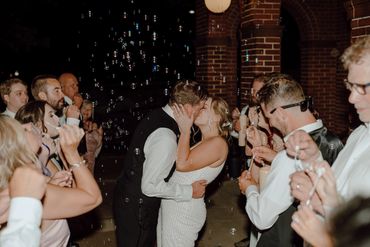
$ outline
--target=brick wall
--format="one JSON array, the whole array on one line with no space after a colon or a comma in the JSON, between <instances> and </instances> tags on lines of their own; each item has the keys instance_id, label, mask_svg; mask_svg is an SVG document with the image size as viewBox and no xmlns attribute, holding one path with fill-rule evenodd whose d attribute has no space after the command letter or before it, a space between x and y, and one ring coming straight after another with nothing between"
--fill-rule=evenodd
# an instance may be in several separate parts
<instances>
[{"instance_id":1,"label":"brick wall","mask_svg":"<svg viewBox=\"0 0 370 247\"><path fill-rule=\"evenodd\" d=\"M362 36L366 35L370 35L370 1L366 0L353 0L351 1L347 1L346 0L345 5L347 12L348 18L351 19L351 35L352 39L355 39Z\"/></svg>"},{"instance_id":2,"label":"brick wall","mask_svg":"<svg viewBox=\"0 0 370 247\"><path fill-rule=\"evenodd\" d=\"M280 72L280 43L281 29L279 24L280 16L280 0L270 0L268 1L243 1L242 7L241 26L241 76L240 85L242 96L241 101L242 105L247 104L247 98L243 97L248 89L250 89L253 78L256 74L274 72Z\"/></svg>"},{"instance_id":3,"label":"brick wall","mask_svg":"<svg viewBox=\"0 0 370 247\"><path fill-rule=\"evenodd\" d=\"M347 0L343 1L323 0L300 1L294 0L233 0L230 8L224 14L212 14L206 8L203 0L196 0L197 6L197 38L196 43L197 67L196 76L197 80L208 85L211 95L219 95L227 99L231 106L236 105L236 90L239 82L242 96L242 106L248 101L244 94L250 87L253 78L256 74L280 71L280 44L282 31L280 24L280 7L286 9L296 22L300 32L300 44L301 74L300 82L307 94L314 97L315 106L324 122L332 131L340 135L345 135L348 124L349 103L347 99L348 95L342 82L346 75L339 58L351 39L370 34L370 0ZM238 55L241 62L238 68ZM240 69L240 77L238 78L238 69ZM237 35L240 27L240 36Z\"/></svg>"},{"instance_id":4,"label":"brick wall","mask_svg":"<svg viewBox=\"0 0 370 247\"><path fill-rule=\"evenodd\" d=\"M336 134L341 135L346 132L347 126L348 103L346 99L344 87L342 82L344 78L344 74L339 61L339 57L347 43L344 41L348 35L349 31L346 27L345 10L341 1L318 0L303 1L287 0L282 0L282 7L286 9L294 18L300 30L301 68L301 76L300 81L306 93L314 97L315 108L319 113L326 126Z\"/></svg>"},{"instance_id":5,"label":"brick wall","mask_svg":"<svg viewBox=\"0 0 370 247\"><path fill-rule=\"evenodd\" d=\"M232 109L236 104L236 96L238 81L238 46L239 44L237 35L239 28L240 9L238 0L232 0L231 6L225 13L219 14L214 14L207 10L203 0L196 0L196 31L197 37L195 45L196 49L196 57L197 61L196 76L196 80L207 85L210 95L223 97L229 104Z\"/></svg>"}]
</instances>

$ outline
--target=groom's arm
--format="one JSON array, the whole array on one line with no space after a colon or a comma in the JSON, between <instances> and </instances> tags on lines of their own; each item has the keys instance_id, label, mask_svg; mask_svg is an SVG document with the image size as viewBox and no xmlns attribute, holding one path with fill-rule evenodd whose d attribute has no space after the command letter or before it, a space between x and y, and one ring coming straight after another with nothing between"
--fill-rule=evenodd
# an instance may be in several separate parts
<instances>
[{"instance_id":1,"label":"groom's arm","mask_svg":"<svg viewBox=\"0 0 370 247\"><path fill-rule=\"evenodd\" d=\"M176 201L189 201L192 197L192 185L182 185L163 181L168 175L176 159L177 147L177 139L175 133L169 129L165 128L159 128L148 137L144 147L145 160L143 166L143 172L141 186L142 191L146 196L153 197L158 197L168 199L172 199Z\"/></svg>"}]
</instances>

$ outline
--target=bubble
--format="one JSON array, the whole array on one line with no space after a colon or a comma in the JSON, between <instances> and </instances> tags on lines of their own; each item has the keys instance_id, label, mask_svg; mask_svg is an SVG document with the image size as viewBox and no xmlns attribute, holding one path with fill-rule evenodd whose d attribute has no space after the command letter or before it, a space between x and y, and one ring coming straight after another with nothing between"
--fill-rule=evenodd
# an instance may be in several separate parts
<instances>
[{"instance_id":1,"label":"bubble","mask_svg":"<svg viewBox=\"0 0 370 247\"><path fill-rule=\"evenodd\" d=\"M158 65L154 64L152 66L152 72L157 72L158 70Z\"/></svg>"},{"instance_id":2,"label":"bubble","mask_svg":"<svg viewBox=\"0 0 370 247\"><path fill-rule=\"evenodd\" d=\"M232 227L229 232L231 235L235 235L237 231L238 230L234 227Z\"/></svg>"}]
</instances>

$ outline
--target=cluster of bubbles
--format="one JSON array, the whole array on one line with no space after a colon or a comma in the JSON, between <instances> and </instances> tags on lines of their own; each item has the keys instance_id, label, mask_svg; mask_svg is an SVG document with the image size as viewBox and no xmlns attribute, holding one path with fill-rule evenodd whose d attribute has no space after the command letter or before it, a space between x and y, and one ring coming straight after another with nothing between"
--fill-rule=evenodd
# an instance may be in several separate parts
<instances>
[{"instance_id":1,"label":"cluster of bubbles","mask_svg":"<svg viewBox=\"0 0 370 247\"><path fill-rule=\"evenodd\" d=\"M158 11L152 10L148 11L132 0L127 4L118 9L108 4L105 8L87 7L81 11L76 48L72 56L68 57L67 61L71 63L75 62L82 68L80 80L81 84L81 91L85 92L83 96L93 101L95 108L95 120L101 123L104 129L104 149L114 152L127 151L130 137L138 121L142 119L147 112L156 107L163 106L167 100L172 87L176 81L194 76L194 65L193 61L194 55L191 36L195 27L189 27L186 21L177 16L173 21L165 21Z\"/></svg>"},{"instance_id":2,"label":"cluster of bubbles","mask_svg":"<svg viewBox=\"0 0 370 247\"><path fill-rule=\"evenodd\" d=\"M127 151L131 136L138 122L145 117L146 113L155 107L161 106L167 101L174 83L178 80L194 76L195 66L203 66L207 61L207 56L203 55L196 61L193 60L194 52L191 43L193 30L189 27L187 22L179 18L170 23L166 23L158 13L153 12L147 13L136 4L134 0L130 0L129 4L123 9L116 9L112 8L100 9L89 7L80 13L79 38L75 46L74 56L79 55L80 59L71 56L66 60L71 63L75 62L82 68L80 80L84 99L92 100L95 107L94 119L104 127L104 140L103 148L106 153L122 154ZM122 166L121 155L119 158L111 160L98 160L95 169L99 170L97 180L101 188L104 202L111 203L113 194L113 182L106 178L114 178L118 176ZM91 230L105 230L110 227L114 230L114 222L110 219L107 221L91 224ZM113 246L115 242L114 236L104 238L102 243L92 242L88 246ZM214 78L222 83L226 83L228 77L213 66ZM236 236L242 231L231 225L226 233L232 237ZM212 28L221 32L224 27L213 22ZM225 52L222 47L217 47L216 51L221 54ZM140 150L134 150L136 154L140 155ZM232 205L229 212L233 213L234 208ZM210 229L208 234L216 234ZM212 204L210 198L206 204ZM164 26L169 26L165 30ZM220 242L217 246L222 246Z\"/></svg>"}]
</instances>

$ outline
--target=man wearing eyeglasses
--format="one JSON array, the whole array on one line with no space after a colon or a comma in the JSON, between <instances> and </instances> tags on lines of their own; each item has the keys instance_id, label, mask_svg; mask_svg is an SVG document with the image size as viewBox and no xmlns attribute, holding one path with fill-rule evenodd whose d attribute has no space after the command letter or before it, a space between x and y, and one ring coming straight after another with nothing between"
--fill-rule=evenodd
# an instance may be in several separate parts
<instances>
[{"instance_id":1,"label":"man wearing eyeglasses","mask_svg":"<svg viewBox=\"0 0 370 247\"><path fill-rule=\"evenodd\" d=\"M336 179L336 185L337 195L333 195L331 199L337 203L340 203L339 198L346 201L357 195L368 197L370 196L370 171L369 166L370 152L370 131L369 129L370 119L370 35L357 40L351 46L347 48L341 58L345 69L349 70L345 84L350 93L348 100L355 108L359 117L363 124L356 128L348 138L343 150L339 154L332 167L333 172ZM307 162L319 156L319 150L305 133L296 133L287 141L287 153L293 153L294 146L301 146L301 150L299 154L300 159ZM291 188L293 196L300 201L305 201L313 185L308 177L303 173L295 173L292 177L292 184L299 181L302 185L299 191L293 185ZM324 205L319 201L317 196L313 196L312 204L317 211L322 212L322 209L327 209L328 205ZM334 207L334 204L329 206Z\"/></svg>"},{"instance_id":2,"label":"man wearing eyeglasses","mask_svg":"<svg viewBox=\"0 0 370 247\"><path fill-rule=\"evenodd\" d=\"M290 180L289 176L297 170L295 157L288 156L284 149L276 155L271 164L271 169L266 178L263 188L258 189L258 184L249 172L244 172L239 180L239 185L241 192L245 194L247 198L246 209L248 215L252 223L257 227L260 232L255 236L252 232L250 246L285 246L298 246L301 242L290 227L291 217L296 208L293 204L294 200L290 193ZM303 130L311 135L313 139L317 142L324 157L329 160L333 161L343 146L339 139L328 131L323 125L322 121L316 119L310 109L312 106L312 100L304 95L302 87L294 80L290 76L282 74L278 74L271 77L269 81L262 87L258 93L258 97L263 113L268 120L270 125L280 131L284 137L284 142L293 133L298 130Z\"/></svg>"}]
</instances>

